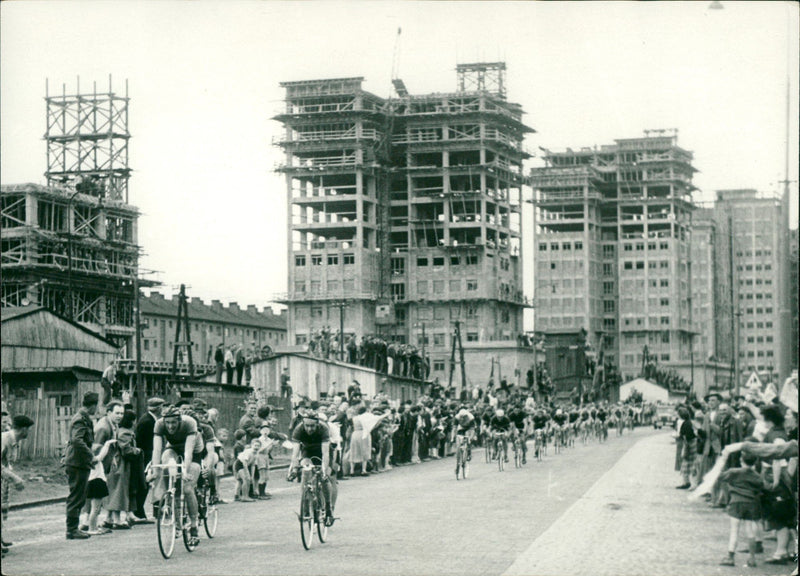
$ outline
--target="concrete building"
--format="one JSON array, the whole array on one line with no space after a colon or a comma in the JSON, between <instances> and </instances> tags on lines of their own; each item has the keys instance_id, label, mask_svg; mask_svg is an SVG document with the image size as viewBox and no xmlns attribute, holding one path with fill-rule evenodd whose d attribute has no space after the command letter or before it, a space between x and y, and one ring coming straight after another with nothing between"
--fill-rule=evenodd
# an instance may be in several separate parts
<instances>
[{"instance_id":1,"label":"concrete building","mask_svg":"<svg viewBox=\"0 0 800 576\"><path fill-rule=\"evenodd\" d=\"M791 264L786 200L776 195L760 193L753 189L717 190L715 211L718 222L727 222L731 249L734 313L738 318L738 332L735 336L738 357L739 385L743 386L750 374L756 372L762 382L783 382L790 375L793 344L790 317L791 300L798 298L796 293L790 297L789 272Z\"/></svg>"},{"instance_id":2,"label":"concrete building","mask_svg":"<svg viewBox=\"0 0 800 576\"><path fill-rule=\"evenodd\" d=\"M544 153L545 166L532 171L536 226L534 238L535 268L536 330L545 334L547 346L579 345L581 330L586 332L587 344L603 354L605 363L618 366L624 382L641 374L646 346L650 358L667 367L691 362L689 233L692 209L692 153L677 146L677 131L646 131L644 137L616 140L613 145Z\"/></svg>"},{"instance_id":3,"label":"concrete building","mask_svg":"<svg viewBox=\"0 0 800 576\"><path fill-rule=\"evenodd\" d=\"M464 348L487 341L506 348L514 357L522 327L522 311L526 304L522 289L521 214L523 178L522 161L528 156L522 144L525 133L533 131L522 122L522 107L505 99L505 63L460 64L457 68L458 88L455 92L411 95L401 80L393 80L397 92L387 100L363 90L361 77L281 83L286 90L285 108L275 118L285 126L285 134L279 143L286 152L286 162L277 169L286 174L289 230L289 292L281 299L289 306L288 335L291 344L304 345L314 331L327 327L358 337L375 333L389 340L424 347L432 369L431 377L444 378L451 349L454 322L460 322ZM485 374L471 373L472 381L484 384L489 375L489 352L484 353Z\"/></svg>"},{"instance_id":4,"label":"concrete building","mask_svg":"<svg viewBox=\"0 0 800 576\"><path fill-rule=\"evenodd\" d=\"M138 264L139 250L137 234L138 210L129 204L128 185L130 170L128 163L128 97L115 94L109 85L108 93L66 94L46 97L47 127L45 135L47 154L46 186L35 184L7 185L0 187L2 206L2 306L41 305L96 332L119 347L129 344L134 331L135 280L139 273Z\"/></svg>"}]
</instances>

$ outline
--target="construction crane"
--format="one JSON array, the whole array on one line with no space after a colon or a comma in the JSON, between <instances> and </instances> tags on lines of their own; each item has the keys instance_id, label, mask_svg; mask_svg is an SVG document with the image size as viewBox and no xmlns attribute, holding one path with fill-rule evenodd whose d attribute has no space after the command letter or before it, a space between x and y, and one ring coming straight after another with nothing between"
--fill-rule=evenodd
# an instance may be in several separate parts
<instances>
[{"instance_id":1,"label":"construction crane","mask_svg":"<svg viewBox=\"0 0 800 576\"><path fill-rule=\"evenodd\" d=\"M401 27L398 26L393 53L391 80L393 86L398 96L405 97L409 95L408 91L403 81L398 77L399 63L399 58L401 43L401 35L402 31Z\"/></svg>"}]
</instances>

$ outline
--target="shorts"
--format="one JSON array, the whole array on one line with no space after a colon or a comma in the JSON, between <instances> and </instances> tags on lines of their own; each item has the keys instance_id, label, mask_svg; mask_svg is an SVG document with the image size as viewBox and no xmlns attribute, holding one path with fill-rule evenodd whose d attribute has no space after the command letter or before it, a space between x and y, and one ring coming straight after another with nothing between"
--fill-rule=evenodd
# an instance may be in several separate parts
<instances>
[{"instance_id":1,"label":"shorts","mask_svg":"<svg viewBox=\"0 0 800 576\"><path fill-rule=\"evenodd\" d=\"M759 521L762 517L761 505L757 502L736 501L738 502L730 502L725 510L729 516L743 520Z\"/></svg>"},{"instance_id":2,"label":"shorts","mask_svg":"<svg viewBox=\"0 0 800 576\"><path fill-rule=\"evenodd\" d=\"M106 481L101 478L96 478L88 482L87 495L87 499L101 499L110 495Z\"/></svg>"}]
</instances>

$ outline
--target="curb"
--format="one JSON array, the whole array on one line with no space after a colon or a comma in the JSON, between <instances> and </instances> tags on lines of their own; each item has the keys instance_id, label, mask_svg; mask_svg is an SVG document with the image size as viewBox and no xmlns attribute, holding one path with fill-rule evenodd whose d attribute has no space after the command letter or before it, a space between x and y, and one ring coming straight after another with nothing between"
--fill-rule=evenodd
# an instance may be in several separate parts
<instances>
[{"instance_id":1,"label":"curb","mask_svg":"<svg viewBox=\"0 0 800 576\"><path fill-rule=\"evenodd\" d=\"M10 511L21 510L39 507L66 502L67 496L60 497L56 497L13 504L9 504L8 509ZM270 470L275 470L288 469L289 464L282 464L274 467L270 467ZM232 473L226 473L220 477L221 479L225 478L232 477Z\"/></svg>"}]
</instances>

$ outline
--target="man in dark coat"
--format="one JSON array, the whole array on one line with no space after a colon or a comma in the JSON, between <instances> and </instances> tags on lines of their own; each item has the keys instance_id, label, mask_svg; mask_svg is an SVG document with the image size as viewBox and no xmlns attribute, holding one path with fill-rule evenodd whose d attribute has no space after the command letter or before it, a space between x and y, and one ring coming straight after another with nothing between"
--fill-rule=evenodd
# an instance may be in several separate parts
<instances>
[{"instance_id":1,"label":"man in dark coat","mask_svg":"<svg viewBox=\"0 0 800 576\"><path fill-rule=\"evenodd\" d=\"M162 399L157 397L153 397L147 400L147 412L138 419L135 428L136 446L142 450L142 457L141 461L143 466L152 460L154 430L156 420L160 418L163 406L166 402ZM139 522L146 520L146 514L144 508L144 504L149 490L143 490L138 493L134 507L134 514L137 518Z\"/></svg>"},{"instance_id":2,"label":"man in dark coat","mask_svg":"<svg viewBox=\"0 0 800 576\"><path fill-rule=\"evenodd\" d=\"M69 487L69 494L66 501L66 536L67 540L76 539L86 539L91 536L79 529L79 521L80 513L86 502L89 475L92 467L98 462L92 450L94 439L92 416L96 413L100 396L94 392L88 392L84 394L82 408L72 417L70 424L70 439L66 451L64 461Z\"/></svg>"}]
</instances>

